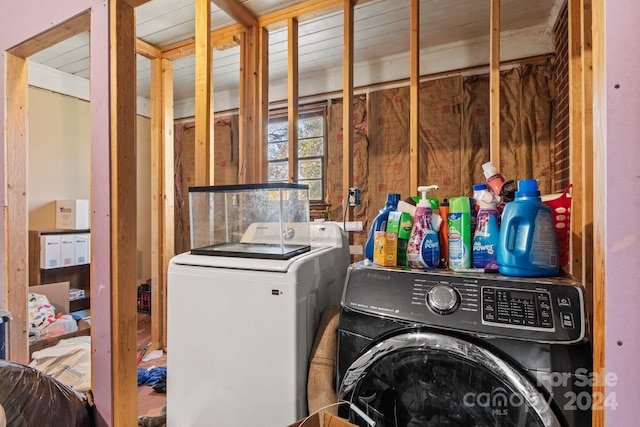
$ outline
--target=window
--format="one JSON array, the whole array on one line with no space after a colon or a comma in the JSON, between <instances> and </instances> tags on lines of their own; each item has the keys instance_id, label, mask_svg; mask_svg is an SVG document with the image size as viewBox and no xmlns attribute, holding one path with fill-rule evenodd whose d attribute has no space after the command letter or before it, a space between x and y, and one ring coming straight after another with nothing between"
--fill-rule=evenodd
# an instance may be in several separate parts
<instances>
[{"instance_id":1,"label":"window","mask_svg":"<svg viewBox=\"0 0 640 427\"><path fill-rule=\"evenodd\" d=\"M298 174L297 183L309 185L310 202L315 203L324 203L324 187L326 142L325 133L325 107L316 107L312 109L306 109L299 113L298 128L298 150L297 154ZM283 114L274 114L270 117L268 131L268 182L288 182L288 144L289 130L286 112Z\"/></svg>"}]
</instances>

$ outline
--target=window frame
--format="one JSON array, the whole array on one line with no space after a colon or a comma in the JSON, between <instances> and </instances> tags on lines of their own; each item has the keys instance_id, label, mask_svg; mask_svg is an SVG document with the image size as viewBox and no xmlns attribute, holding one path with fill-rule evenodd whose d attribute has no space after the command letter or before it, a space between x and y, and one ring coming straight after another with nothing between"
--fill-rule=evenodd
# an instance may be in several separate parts
<instances>
[{"instance_id":1,"label":"window frame","mask_svg":"<svg viewBox=\"0 0 640 427\"><path fill-rule=\"evenodd\" d=\"M326 197L327 184L326 180L327 176L328 135L327 112L327 102L323 102L300 106L298 116L298 121L318 117L322 117L322 155L316 156L300 157L300 147L298 143L298 149L295 155L295 160L298 165L298 175L295 182L304 184L308 181L317 181L314 179L300 179L300 161L314 161L319 160L321 164L321 177L317 179L320 183L321 189L321 198L310 198L310 205L320 205L325 203ZM273 123L284 122L288 121L288 114L287 109L276 109L269 112L269 126ZM287 152L286 157L271 160L267 153L267 182L288 182L288 180L269 180L269 168L272 164L286 162L288 168L289 157ZM267 138L266 144L273 144L277 142L272 142ZM311 139L320 137L308 138Z\"/></svg>"}]
</instances>

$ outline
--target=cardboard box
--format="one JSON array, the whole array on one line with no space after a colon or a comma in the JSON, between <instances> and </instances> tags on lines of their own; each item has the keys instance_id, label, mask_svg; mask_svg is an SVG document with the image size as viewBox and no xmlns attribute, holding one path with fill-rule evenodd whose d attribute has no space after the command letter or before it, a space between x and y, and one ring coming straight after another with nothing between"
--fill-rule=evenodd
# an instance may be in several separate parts
<instances>
[{"instance_id":1,"label":"cardboard box","mask_svg":"<svg viewBox=\"0 0 640 427\"><path fill-rule=\"evenodd\" d=\"M374 237L374 263L381 266L397 266L397 233L381 231L376 231Z\"/></svg>"},{"instance_id":2,"label":"cardboard box","mask_svg":"<svg viewBox=\"0 0 640 427\"><path fill-rule=\"evenodd\" d=\"M74 237L75 265L81 265L90 263L90 233L84 233L82 234L75 234Z\"/></svg>"},{"instance_id":3,"label":"cardboard box","mask_svg":"<svg viewBox=\"0 0 640 427\"><path fill-rule=\"evenodd\" d=\"M46 295L49 301L54 308L56 313L69 314L69 282L59 282L49 284L34 286L30 286L28 292ZM30 353L50 347L56 344L62 339L72 338L73 337L90 335L90 323L84 320L78 320L78 330L74 332L66 334L54 336L43 336L37 341L29 346Z\"/></svg>"},{"instance_id":4,"label":"cardboard box","mask_svg":"<svg viewBox=\"0 0 640 427\"><path fill-rule=\"evenodd\" d=\"M68 229L77 230L90 228L90 217L89 200L85 199L78 199L74 200L56 200L56 228L61 229Z\"/></svg>"},{"instance_id":5,"label":"cardboard box","mask_svg":"<svg viewBox=\"0 0 640 427\"><path fill-rule=\"evenodd\" d=\"M85 292L83 289L73 288L69 288L69 301L79 300L80 299L84 299L85 297Z\"/></svg>"},{"instance_id":6,"label":"cardboard box","mask_svg":"<svg viewBox=\"0 0 640 427\"><path fill-rule=\"evenodd\" d=\"M75 265L75 240L74 235L68 234L60 234L60 264L62 267Z\"/></svg>"},{"instance_id":7,"label":"cardboard box","mask_svg":"<svg viewBox=\"0 0 640 427\"><path fill-rule=\"evenodd\" d=\"M40 268L44 269L48 269L61 267L61 260L60 235L44 235L40 237Z\"/></svg>"}]
</instances>

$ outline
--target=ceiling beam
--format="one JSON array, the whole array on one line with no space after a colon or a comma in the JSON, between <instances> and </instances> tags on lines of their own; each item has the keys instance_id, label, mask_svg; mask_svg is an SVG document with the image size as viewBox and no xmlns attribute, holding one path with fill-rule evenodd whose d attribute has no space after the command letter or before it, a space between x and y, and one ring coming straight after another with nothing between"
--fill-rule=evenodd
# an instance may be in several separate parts
<instances>
[{"instance_id":1,"label":"ceiling beam","mask_svg":"<svg viewBox=\"0 0 640 427\"><path fill-rule=\"evenodd\" d=\"M235 0L211 0L214 4L232 18L246 28L249 28L258 26L258 18L243 4Z\"/></svg>"}]
</instances>

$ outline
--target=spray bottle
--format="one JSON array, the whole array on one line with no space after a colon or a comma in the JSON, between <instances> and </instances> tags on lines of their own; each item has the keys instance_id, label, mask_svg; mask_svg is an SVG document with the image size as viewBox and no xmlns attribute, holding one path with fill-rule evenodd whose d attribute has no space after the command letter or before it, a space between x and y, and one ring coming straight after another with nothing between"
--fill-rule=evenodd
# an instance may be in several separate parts
<instances>
[{"instance_id":1,"label":"spray bottle","mask_svg":"<svg viewBox=\"0 0 640 427\"><path fill-rule=\"evenodd\" d=\"M484 174L486 178L486 182L489 187L495 196L500 196L503 184L505 183L505 178L500 174L495 166L491 162L487 162L482 165Z\"/></svg>"},{"instance_id":2,"label":"spray bottle","mask_svg":"<svg viewBox=\"0 0 640 427\"><path fill-rule=\"evenodd\" d=\"M389 212L396 210L398 202L400 199L400 194L392 193L387 195L387 200L385 205L379 212L375 218L370 228L367 240L365 244L365 254L366 258L373 260L375 234L376 231L386 231Z\"/></svg>"},{"instance_id":3,"label":"spray bottle","mask_svg":"<svg viewBox=\"0 0 640 427\"><path fill-rule=\"evenodd\" d=\"M434 268L439 266L440 260L440 254L438 236L434 230L431 221L432 215L431 202L426 198L427 191L440 188L436 185L418 187L418 192L422 193L422 197L418 203L415 214L413 228L409 240L407 250L407 256L410 268Z\"/></svg>"},{"instance_id":4,"label":"spray bottle","mask_svg":"<svg viewBox=\"0 0 640 427\"><path fill-rule=\"evenodd\" d=\"M480 207L477 216L477 227L474 235L472 249L473 267L478 268L496 270L498 269L497 258L497 251L499 243L499 222L500 214L497 208L499 201L497 196L487 189L485 184L485 189L473 194Z\"/></svg>"}]
</instances>

